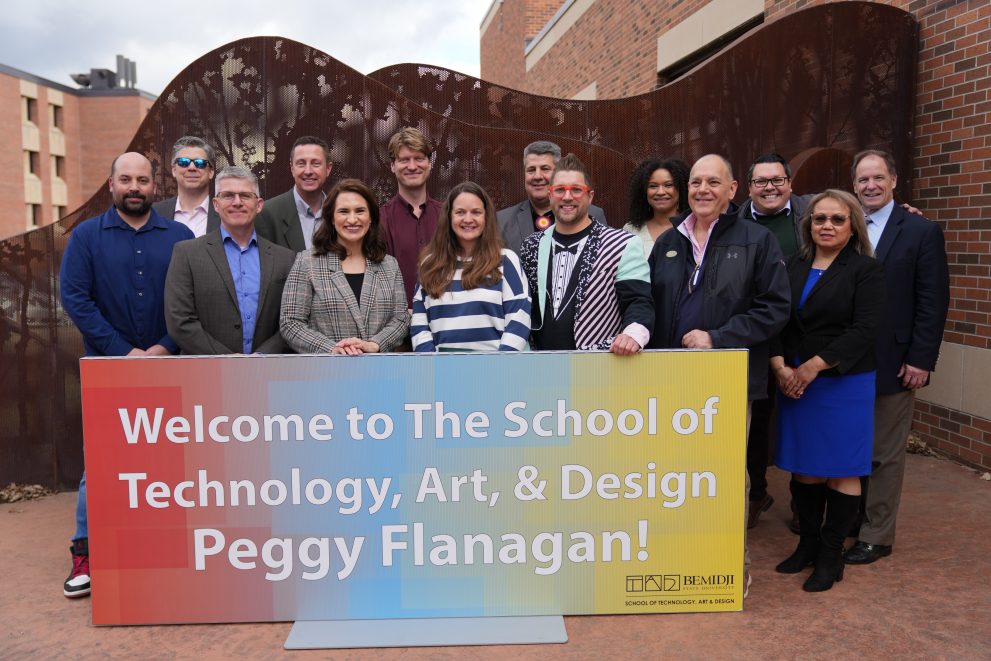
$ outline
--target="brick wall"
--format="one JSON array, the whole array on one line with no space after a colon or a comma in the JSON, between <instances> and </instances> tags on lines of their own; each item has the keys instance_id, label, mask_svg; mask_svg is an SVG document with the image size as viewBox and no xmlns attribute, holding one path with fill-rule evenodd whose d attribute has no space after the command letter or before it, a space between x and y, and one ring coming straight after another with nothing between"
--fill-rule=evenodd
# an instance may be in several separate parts
<instances>
[{"instance_id":1,"label":"brick wall","mask_svg":"<svg viewBox=\"0 0 991 661\"><path fill-rule=\"evenodd\" d=\"M709 0L688 0L678 3L649 2L637 3L626 0L597 0L594 9L586 12L566 35L556 43L553 50L540 58L530 71L527 79L532 91L568 99L595 81L599 99L628 97L650 91L656 87L657 38L705 5Z\"/></svg>"},{"instance_id":2,"label":"brick wall","mask_svg":"<svg viewBox=\"0 0 991 661\"><path fill-rule=\"evenodd\" d=\"M127 148L151 106L152 102L140 96L126 96L87 97L79 103L80 150L81 154L81 188L83 199L87 199L101 187L106 185L113 159Z\"/></svg>"},{"instance_id":3,"label":"brick wall","mask_svg":"<svg viewBox=\"0 0 991 661\"><path fill-rule=\"evenodd\" d=\"M981 366L991 366L991 213L991 111L991 47L991 3L987 0L895 0L884 2L912 13L920 24L912 201L944 229L951 276L951 303L944 339L953 348L966 348L965 361L977 357ZM569 97L596 81L599 98L621 98L647 92L656 85L656 39L706 4L708 0L685 0L679 3L636 3L625 0L598 0L527 74L524 64L514 75L524 80L512 86L537 94ZM976 466L991 470L991 403L971 411L920 400L916 408L914 429L934 448ZM827 0L765 0L765 23L809 6L824 4ZM957 388L983 388L991 402L991 369L971 366L968 379L952 384ZM951 362L942 360L936 378L956 380ZM497 78L496 66L487 66L488 53L483 35L482 70ZM522 7L527 0L505 0L505 5ZM933 398L923 389L919 399ZM960 375L968 374L966 366L960 368Z\"/></svg>"},{"instance_id":4,"label":"brick wall","mask_svg":"<svg viewBox=\"0 0 991 661\"><path fill-rule=\"evenodd\" d=\"M19 79L0 72L0 173L4 173L0 178L0 239L23 232L25 228L24 186L21 107Z\"/></svg>"},{"instance_id":5,"label":"brick wall","mask_svg":"<svg viewBox=\"0 0 991 661\"><path fill-rule=\"evenodd\" d=\"M524 53L526 44L540 32L561 5L560 0L493 0L499 3L490 22L481 36L480 49L483 54L481 58L480 77L484 80L523 91L526 82L526 74Z\"/></svg>"}]
</instances>

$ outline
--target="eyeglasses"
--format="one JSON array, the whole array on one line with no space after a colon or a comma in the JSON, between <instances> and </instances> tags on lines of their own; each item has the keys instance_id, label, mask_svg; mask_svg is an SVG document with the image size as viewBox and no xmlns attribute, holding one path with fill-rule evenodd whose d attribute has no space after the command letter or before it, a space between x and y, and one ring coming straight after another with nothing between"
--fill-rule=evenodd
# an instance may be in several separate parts
<instances>
[{"instance_id":1,"label":"eyeglasses","mask_svg":"<svg viewBox=\"0 0 991 661\"><path fill-rule=\"evenodd\" d=\"M201 170L211 166L210 161L202 158L191 159L187 157L179 157L175 159L174 163L180 167L186 168L192 165Z\"/></svg>"},{"instance_id":2,"label":"eyeglasses","mask_svg":"<svg viewBox=\"0 0 991 661\"><path fill-rule=\"evenodd\" d=\"M569 191L574 199L581 199L588 193L592 191L588 186L576 184L577 185L561 185L551 186L549 189L551 195L557 198L563 198Z\"/></svg>"},{"instance_id":3,"label":"eyeglasses","mask_svg":"<svg viewBox=\"0 0 991 661\"><path fill-rule=\"evenodd\" d=\"M245 203L251 203L257 200L259 196L252 192L240 192L222 191L224 192L217 193L215 197L226 204L232 203L235 198L238 198Z\"/></svg>"},{"instance_id":4,"label":"eyeglasses","mask_svg":"<svg viewBox=\"0 0 991 661\"><path fill-rule=\"evenodd\" d=\"M812 223L818 226L825 224L828 219L834 227L843 226L849 218L849 216L838 214L831 215L823 214L816 214L811 217Z\"/></svg>"},{"instance_id":5,"label":"eyeglasses","mask_svg":"<svg viewBox=\"0 0 991 661\"><path fill-rule=\"evenodd\" d=\"M757 178L750 181L751 185L757 188L763 188L770 184L775 187L779 187L785 184L791 178L778 176L779 177L767 178Z\"/></svg>"}]
</instances>

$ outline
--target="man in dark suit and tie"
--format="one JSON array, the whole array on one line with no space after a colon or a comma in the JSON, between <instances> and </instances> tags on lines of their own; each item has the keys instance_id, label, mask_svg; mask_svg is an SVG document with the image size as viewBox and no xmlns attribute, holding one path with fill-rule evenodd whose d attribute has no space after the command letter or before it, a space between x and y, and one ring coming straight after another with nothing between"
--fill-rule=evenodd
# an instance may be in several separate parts
<instances>
[{"instance_id":1,"label":"man in dark suit and tie","mask_svg":"<svg viewBox=\"0 0 991 661\"><path fill-rule=\"evenodd\" d=\"M302 136L296 140L291 151L290 166L295 184L290 190L266 201L257 219L258 236L298 253L312 247L312 236L322 220L322 208L326 196L324 188L332 169L329 146L323 139L312 136Z\"/></svg>"},{"instance_id":2,"label":"man in dark suit and tie","mask_svg":"<svg viewBox=\"0 0 991 661\"><path fill-rule=\"evenodd\" d=\"M528 144L523 153L524 175L524 185L527 196L526 200L498 211L497 219L505 247L518 254L524 240L534 232L545 230L554 223L554 219L549 190L551 178L557 163L561 157L561 149L557 144L547 141L539 141ZM605 225L607 224L603 210L597 206L591 205L588 212L589 217Z\"/></svg>"},{"instance_id":3,"label":"man in dark suit and tie","mask_svg":"<svg viewBox=\"0 0 991 661\"><path fill-rule=\"evenodd\" d=\"M287 349L278 329L282 294L286 278L295 260L295 252L256 236L254 220L263 205L255 175L242 167L227 167L216 176L216 193L213 202L221 218L221 228L198 239L178 244L173 253L165 284L165 316L170 335L184 354L211 355L238 353L284 353Z\"/></svg>"},{"instance_id":4,"label":"man in dark suit and tie","mask_svg":"<svg viewBox=\"0 0 991 661\"><path fill-rule=\"evenodd\" d=\"M215 171L215 150L201 138L193 136L183 136L173 145L172 160L172 173L177 185L177 195L158 202L153 205L155 212L164 217L178 222L190 228L197 238L220 228L219 216L210 201L210 187Z\"/></svg>"},{"instance_id":5,"label":"man in dark suit and tie","mask_svg":"<svg viewBox=\"0 0 991 661\"><path fill-rule=\"evenodd\" d=\"M887 301L877 340L877 392L875 405L873 467L866 499L864 518L856 544L846 551L843 558L847 564L868 564L891 554L905 466L906 442L911 426L915 391L927 385L937 360L949 304L949 275L943 235L939 225L893 204L893 193L897 180L894 159L884 151L868 150L854 156L853 185L867 216L868 236L885 273Z\"/></svg>"}]
</instances>

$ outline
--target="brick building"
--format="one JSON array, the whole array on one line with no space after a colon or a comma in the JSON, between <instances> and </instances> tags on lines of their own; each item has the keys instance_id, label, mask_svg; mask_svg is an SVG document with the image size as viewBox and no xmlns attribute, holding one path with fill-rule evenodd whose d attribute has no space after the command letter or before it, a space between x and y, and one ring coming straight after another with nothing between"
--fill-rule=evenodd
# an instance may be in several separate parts
<instances>
[{"instance_id":1,"label":"brick building","mask_svg":"<svg viewBox=\"0 0 991 661\"><path fill-rule=\"evenodd\" d=\"M77 208L104 183L109 175L108 163L129 144L156 97L134 88L76 89L0 64L0 239L18 234L51 223Z\"/></svg>"},{"instance_id":2,"label":"brick building","mask_svg":"<svg viewBox=\"0 0 991 661\"><path fill-rule=\"evenodd\" d=\"M986 210L991 204L991 58L991 4L985 0L891 0L885 3L910 12L919 24L914 131L910 200L944 228L951 275L951 303L939 364L931 385L918 393L914 428L931 447L975 466L991 470L991 215ZM826 0L684 0L668 3L637 3L625 0L493 0L481 26L481 79L539 95L579 99L613 99L643 94L674 80L748 32L803 8L825 4Z\"/></svg>"}]
</instances>

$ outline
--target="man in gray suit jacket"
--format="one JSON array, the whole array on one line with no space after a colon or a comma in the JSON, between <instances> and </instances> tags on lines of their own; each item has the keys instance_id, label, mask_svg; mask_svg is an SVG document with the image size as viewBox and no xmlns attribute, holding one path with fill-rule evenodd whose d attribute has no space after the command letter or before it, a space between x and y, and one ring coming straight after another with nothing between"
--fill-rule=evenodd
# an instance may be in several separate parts
<instances>
[{"instance_id":1,"label":"man in gray suit jacket","mask_svg":"<svg viewBox=\"0 0 991 661\"><path fill-rule=\"evenodd\" d=\"M181 242L182 250L174 250L165 285L166 324L171 336L184 354L209 355L236 353L282 353L288 351L278 329L282 294L286 278L295 260L295 252L256 236L254 221L263 204L259 194L257 179L248 169L228 166L217 175L217 191L213 201L221 220L221 229L191 241Z\"/></svg>"},{"instance_id":2,"label":"man in gray suit jacket","mask_svg":"<svg viewBox=\"0 0 991 661\"><path fill-rule=\"evenodd\" d=\"M196 237L215 231L220 227L220 219L210 200L210 185L214 177L215 165L215 153L213 147L200 138L193 136L183 136L173 145L172 164L172 174L176 181L178 194L154 204L153 208L159 215L178 222L190 228Z\"/></svg>"},{"instance_id":3,"label":"man in gray suit jacket","mask_svg":"<svg viewBox=\"0 0 991 661\"><path fill-rule=\"evenodd\" d=\"M557 144L547 141L538 141L527 145L523 153L524 175L524 185L527 196L526 200L498 211L497 218L504 246L518 254L523 241L534 232L546 230L554 221L549 192L550 181L556 165L561 157L561 149ZM607 225L603 209L591 204L588 215L594 220Z\"/></svg>"},{"instance_id":4,"label":"man in gray suit jacket","mask_svg":"<svg viewBox=\"0 0 991 661\"><path fill-rule=\"evenodd\" d=\"M302 136L296 140L291 151L290 163L294 184L290 190L267 201L257 217L257 235L297 253L312 247L312 236L322 220L322 208L326 195L323 189L332 170L329 147L324 140L313 136Z\"/></svg>"}]
</instances>

